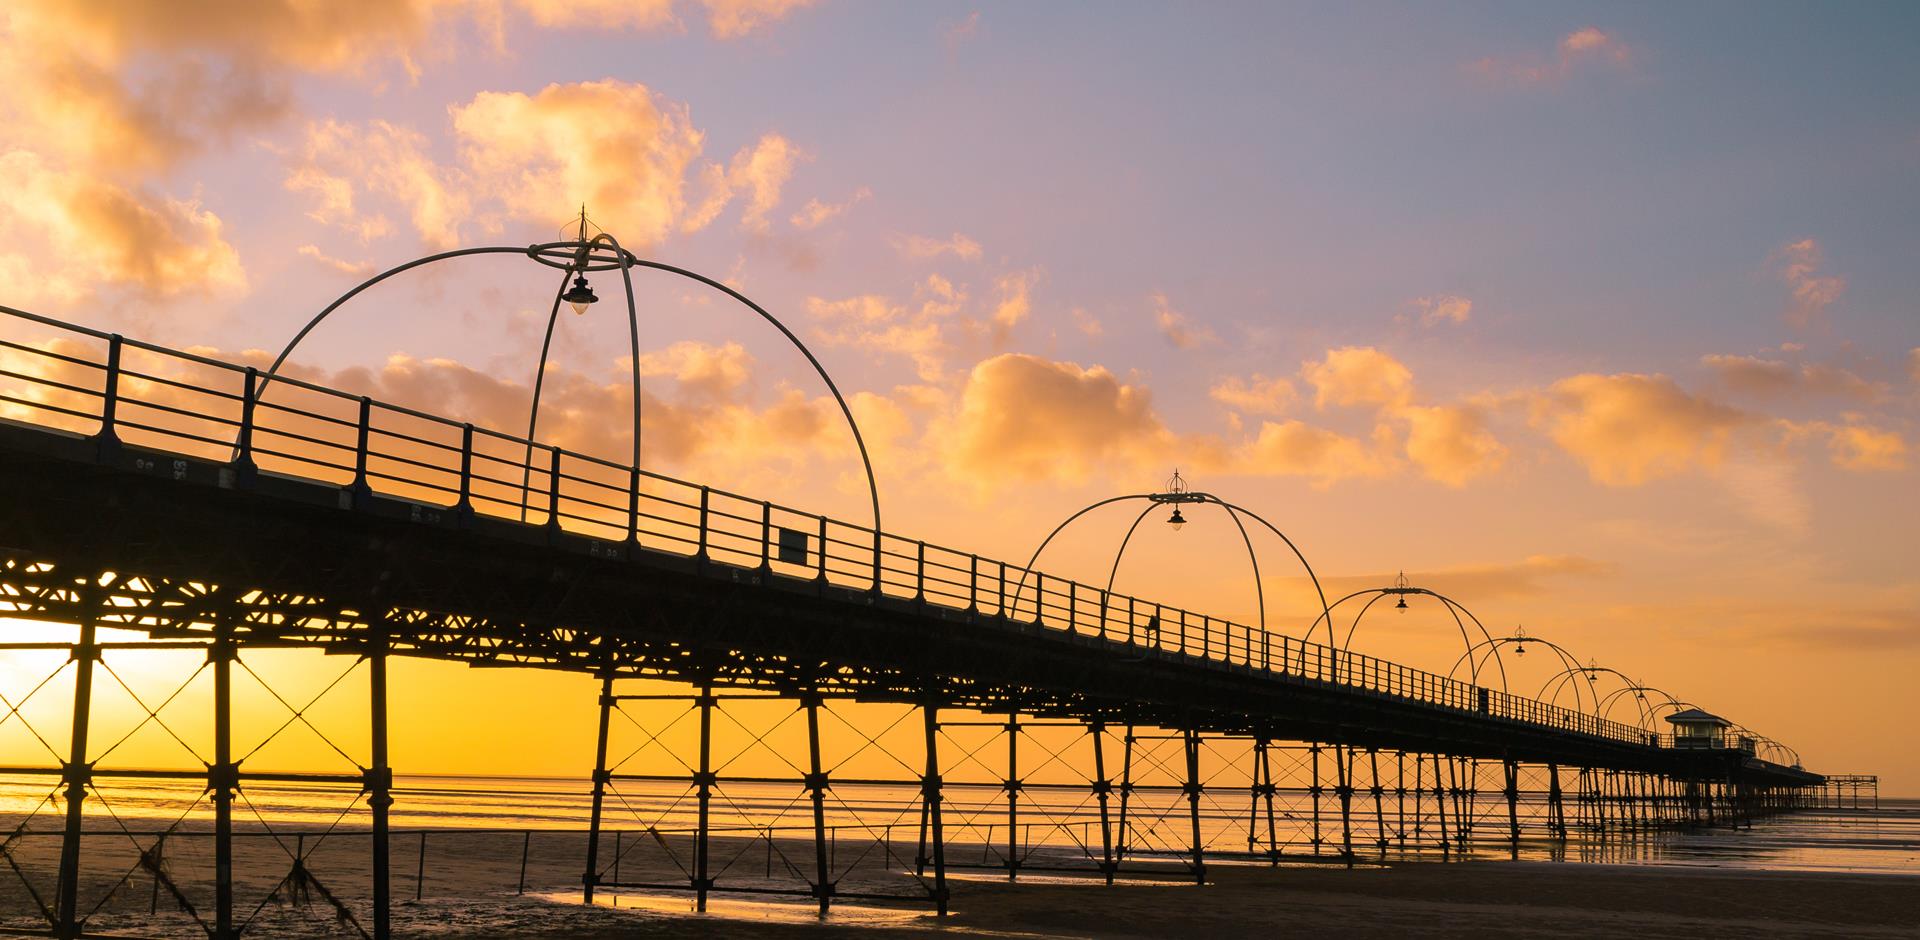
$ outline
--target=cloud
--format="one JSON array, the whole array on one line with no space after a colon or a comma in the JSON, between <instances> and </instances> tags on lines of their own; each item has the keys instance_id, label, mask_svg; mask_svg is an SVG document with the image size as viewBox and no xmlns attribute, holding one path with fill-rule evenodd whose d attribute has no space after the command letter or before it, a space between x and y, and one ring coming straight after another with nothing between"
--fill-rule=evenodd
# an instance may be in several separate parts
<instances>
[{"instance_id":1,"label":"cloud","mask_svg":"<svg viewBox=\"0 0 1920 940\"><path fill-rule=\"evenodd\" d=\"M1602 64L1624 69L1632 64L1635 52L1615 35L1587 25L1560 38L1551 56L1532 53L1514 57L1485 57L1469 64L1468 70L1488 79L1523 85L1541 85L1558 83L1588 64Z\"/></svg>"},{"instance_id":2,"label":"cloud","mask_svg":"<svg viewBox=\"0 0 1920 940\"><path fill-rule=\"evenodd\" d=\"M1195 326L1186 314L1173 308L1167 296L1163 293L1156 292L1150 295L1155 309L1155 323L1162 334L1176 348L1187 349L1219 342L1218 338L1211 329L1203 325Z\"/></svg>"},{"instance_id":3,"label":"cloud","mask_svg":"<svg viewBox=\"0 0 1920 940\"><path fill-rule=\"evenodd\" d=\"M907 257L915 259L927 259L950 253L963 260L979 260L983 254L980 244L964 234L956 232L950 238L943 240L915 235L901 237L894 240L895 247Z\"/></svg>"},{"instance_id":4,"label":"cloud","mask_svg":"<svg viewBox=\"0 0 1920 940\"><path fill-rule=\"evenodd\" d=\"M1152 410L1148 390L1124 382L1103 367L1053 361L1026 354L1006 353L978 362L969 374L951 430L949 465L963 478L979 480L1013 479L1082 483L1098 469L1116 463L1135 464L1165 448L1173 437Z\"/></svg>"},{"instance_id":5,"label":"cloud","mask_svg":"<svg viewBox=\"0 0 1920 940\"><path fill-rule=\"evenodd\" d=\"M743 37L767 25L780 20L795 10L811 6L815 0L699 0L708 11L710 32L716 39L731 39Z\"/></svg>"},{"instance_id":6,"label":"cloud","mask_svg":"<svg viewBox=\"0 0 1920 940\"><path fill-rule=\"evenodd\" d=\"M1666 376L1622 373L1609 375L1583 374L1560 380L1533 400L1533 419L1561 448L1582 462L1595 482L1611 486L1633 486L1699 466L1718 465L1734 430L1749 421L1750 416L1735 409L1689 394Z\"/></svg>"},{"instance_id":7,"label":"cloud","mask_svg":"<svg viewBox=\"0 0 1920 940\"><path fill-rule=\"evenodd\" d=\"M1897 471L1905 468L1907 447L1903 437L1897 432L1875 428L1862 424L1852 423L1831 429L1829 444L1832 460L1838 466L1853 471Z\"/></svg>"},{"instance_id":8,"label":"cloud","mask_svg":"<svg viewBox=\"0 0 1920 940\"><path fill-rule=\"evenodd\" d=\"M1908 358L1908 370L1909 378L1917 384L1920 384L1920 346L1909 351Z\"/></svg>"},{"instance_id":9,"label":"cloud","mask_svg":"<svg viewBox=\"0 0 1920 940\"><path fill-rule=\"evenodd\" d=\"M1470 605L1496 598L1534 596L1557 588L1552 582L1564 579L1613 577L1619 568L1610 562L1569 554L1536 554L1514 563L1469 565L1403 572L1411 585L1436 591ZM1323 578L1323 585L1331 596L1342 596L1349 593L1392 585L1399 571L1361 575L1337 575Z\"/></svg>"},{"instance_id":10,"label":"cloud","mask_svg":"<svg viewBox=\"0 0 1920 940\"><path fill-rule=\"evenodd\" d=\"M944 26L942 32L942 39L950 55L962 44L978 36L982 16L979 10L971 11L960 21Z\"/></svg>"},{"instance_id":11,"label":"cloud","mask_svg":"<svg viewBox=\"0 0 1920 940\"><path fill-rule=\"evenodd\" d=\"M53 169L35 153L16 151L0 155L0 240L22 247L13 257L22 272L35 272L13 282L17 289L29 289L33 283L57 282L82 289L99 281L129 287L146 299L161 299L242 289L247 281L236 249L225 240L223 222L195 199L173 199L138 188L126 188L86 174Z\"/></svg>"},{"instance_id":12,"label":"cloud","mask_svg":"<svg viewBox=\"0 0 1920 940\"><path fill-rule=\"evenodd\" d=\"M316 245L306 244L297 249L300 255L312 259L321 265L339 273L363 279L376 273L378 269L371 261L351 262L329 256Z\"/></svg>"},{"instance_id":13,"label":"cloud","mask_svg":"<svg viewBox=\"0 0 1920 940\"><path fill-rule=\"evenodd\" d=\"M837 203L825 203L817 198L810 198L802 208L790 217L790 223L796 228L804 230L814 229L842 215L855 205L872 197L872 191L866 187L859 187L847 200Z\"/></svg>"},{"instance_id":14,"label":"cloud","mask_svg":"<svg viewBox=\"0 0 1920 940\"><path fill-rule=\"evenodd\" d=\"M640 365L642 377L671 376L681 388L705 400L726 400L734 398L749 385L754 359L739 343L729 342L718 346L694 341L679 341L658 352L642 353Z\"/></svg>"},{"instance_id":15,"label":"cloud","mask_svg":"<svg viewBox=\"0 0 1920 940\"><path fill-rule=\"evenodd\" d=\"M1080 307L1073 307L1070 312L1076 328L1084 335L1090 338L1098 338L1104 334L1104 325L1098 318L1084 308ZM1916 363L1920 363L1920 351L1916 351ZM1920 376L1920 365L1916 365L1916 374Z\"/></svg>"},{"instance_id":16,"label":"cloud","mask_svg":"<svg viewBox=\"0 0 1920 940\"><path fill-rule=\"evenodd\" d=\"M639 83L604 81L548 85L537 93L485 92L449 109L458 159L444 163L433 158L428 137L416 130L382 121L359 125L328 121L311 124L285 184L312 197L311 216L365 236L383 230L384 219L360 199L364 193L386 197L404 206L422 240L438 248L462 242L467 225L494 234L511 221L547 228L583 203L593 221L635 250L659 245L674 233L697 231L714 221L737 194L743 194L742 228L762 232L796 163L806 155L780 134L768 134L737 152L728 164L700 163L706 135L693 126L686 105L668 100ZM706 190L697 206L687 192L696 177Z\"/></svg>"},{"instance_id":17,"label":"cloud","mask_svg":"<svg viewBox=\"0 0 1920 940\"><path fill-rule=\"evenodd\" d=\"M806 312L820 324L813 334L827 346L849 346L909 357L913 361L916 373L922 381L936 383L945 379L945 361L953 348L942 333L941 320L956 308L951 299L937 297L926 302L914 313L881 295L869 294L834 300L810 296L805 303Z\"/></svg>"},{"instance_id":18,"label":"cloud","mask_svg":"<svg viewBox=\"0 0 1920 940\"><path fill-rule=\"evenodd\" d=\"M1427 477L1458 488L1477 477L1496 471L1504 464L1508 450L1485 426L1483 417L1477 409L1460 406L1421 406L1407 405L1396 410L1395 416L1409 423L1405 452Z\"/></svg>"},{"instance_id":19,"label":"cloud","mask_svg":"<svg viewBox=\"0 0 1920 940\"><path fill-rule=\"evenodd\" d=\"M1298 394L1292 382L1282 376L1272 378L1257 374L1247 378L1230 376L1214 384L1208 392L1210 398L1240 412L1258 415L1276 415L1284 413L1297 399Z\"/></svg>"},{"instance_id":20,"label":"cloud","mask_svg":"<svg viewBox=\"0 0 1920 940\"><path fill-rule=\"evenodd\" d=\"M678 21L674 13L672 0L516 0L515 4L535 25L545 28L568 29L580 28L649 30L678 27Z\"/></svg>"},{"instance_id":21,"label":"cloud","mask_svg":"<svg viewBox=\"0 0 1920 940\"><path fill-rule=\"evenodd\" d=\"M1003 338L1006 332L1026 319L1031 311L1030 290L1035 277L1032 273L1018 272L1001 276L995 281L1000 297L991 316L991 321L999 336Z\"/></svg>"},{"instance_id":22,"label":"cloud","mask_svg":"<svg viewBox=\"0 0 1920 940\"><path fill-rule=\"evenodd\" d=\"M390 227L385 216L366 208L359 196L364 192L387 198L402 204L419 236L432 247L450 247L461 242L460 224L474 216L470 193L474 190L456 169L440 166L429 154L430 145L423 133L378 119L362 127L329 120L308 125L298 164L292 167L284 184L291 191L308 193L312 200L308 216L354 233L364 240L384 234Z\"/></svg>"},{"instance_id":23,"label":"cloud","mask_svg":"<svg viewBox=\"0 0 1920 940\"><path fill-rule=\"evenodd\" d=\"M1710 354L1702 357L1701 364L1714 372L1722 383L1731 391L1758 396L1779 397L1819 394L1863 400L1875 400L1886 392L1885 385L1868 381L1842 367L1820 364L1796 364L1747 356Z\"/></svg>"},{"instance_id":24,"label":"cloud","mask_svg":"<svg viewBox=\"0 0 1920 940\"><path fill-rule=\"evenodd\" d=\"M1421 325L1432 326L1443 324L1463 324L1469 321L1473 306L1472 301L1466 298L1452 295L1440 295L1418 298L1411 303L1418 311L1418 319Z\"/></svg>"},{"instance_id":25,"label":"cloud","mask_svg":"<svg viewBox=\"0 0 1920 940\"><path fill-rule=\"evenodd\" d=\"M1847 283L1844 277L1819 273L1825 262L1823 250L1815 239L1807 238L1784 246L1775 252L1772 259L1778 274L1790 289L1791 301L1786 317L1789 325L1804 328L1824 320L1827 308L1839 299L1845 291Z\"/></svg>"},{"instance_id":26,"label":"cloud","mask_svg":"<svg viewBox=\"0 0 1920 940\"><path fill-rule=\"evenodd\" d=\"M1347 479L1385 477L1394 471L1391 449L1394 443L1391 430L1383 425L1376 427L1373 440L1367 441L1294 420L1283 422L1263 422L1255 439L1242 450L1238 462L1239 471L1253 475L1310 477L1322 488Z\"/></svg>"},{"instance_id":27,"label":"cloud","mask_svg":"<svg viewBox=\"0 0 1920 940\"><path fill-rule=\"evenodd\" d=\"M1314 388L1316 407L1324 410L1328 405L1350 406L1367 405L1390 407L1405 404L1413 393L1412 371L1393 357L1373 347L1342 347L1328 350L1323 360L1303 364L1302 376Z\"/></svg>"}]
</instances>

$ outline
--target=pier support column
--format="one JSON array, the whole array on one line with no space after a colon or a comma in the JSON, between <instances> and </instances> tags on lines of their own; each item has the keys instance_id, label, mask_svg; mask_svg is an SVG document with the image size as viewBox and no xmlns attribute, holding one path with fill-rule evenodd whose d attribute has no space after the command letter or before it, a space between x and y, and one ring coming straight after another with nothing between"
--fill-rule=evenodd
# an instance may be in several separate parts
<instances>
[{"instance_id":1,"label":"pier support column","mask_svg":"<svg viewBox=\"0 0 1920 940\"><path fill-rule=\"evenodd\" d=\"M823 917L828 914L834 889L829 870L828 851L824 803L829 783L828 776L823 767L820 737L819 710L822 705L820 691L816 688L807 693L804 699L806 709L810 760L807 786L811 794L816 866L816 880L813 889L818 902L819 914Z\"/></svg>"},{"instance_id":2,"label":"pier support column","mask_svg":"<svg viewBox=\"0 0 1920 940\"><path fill-rule=\"evenodd\" d=\"M232 752L232 664L237 655L234 633L236 615L229 601L217 616L214 640L209 649L214 669L214 712L215 760L209 771L209 787L215 812L215 925L212 940L233 940L237 935L234 923L232 806L238 783L238 775Z\"/></svg>"},{"instance_id":3,"label":"pier support column","mask_svg":"<svg viewBox=\"0 0 1920 940\"><path fill-rule=\"evenodd\" d=\"M1510 845L1515 856L1517 857L1520 835L1517 808L1518 794L1518 765L1513 759L1505 759L1503 764L1505 788L1504 793L1508 807Z\"/></svg>"},{"instance_id":4,"label":"pier support column","mask_svg":"<svg viewBox=\"0 0 1920 940\"><path fill-rule=\"evenodd\" d=\"M1311 840L1314 854L1319 855L1323 842L1321 820L1321 798L1323 790L1321 783L1322 776L1320 762L1321 746L1314 742L1310 747L1311 783L1309 789L1312 799L1312 817L1313 831Z\"/></svg>"},{"instance_id":5,"label":"pier support column","mask_svg":"<svg viewBox=\"0 0 1920 940\"><path fill-rule=\"evenodd\" d=\"M1271 764L1271 740L1262 736L1257 742L1259 771L1261 781L1260 792L1264 797L1267 834L1267 854L1271 865L1277 865L1279 860L1275 806L1275 797L1277 789L1273 779Z\"/></svg>"},{"instance_id":6,"label":"pier support column","mask_svg":"<svg viewBox=\"0 0 1920 940\"><path fill-rule=\"evenodd\" d=\"M923 799L931 830L931 852L934 871L934 884L933 897L938 915L944 918L948 912L948 894L946 883L942 802L942 780L940 775L938 755L938 705L930 697L923 706L925 741L926 772L923 778Z\"/></svg>"},{"instance_id":7,"label":"pier support column","mask_svg":"<svg viewBox=\"0 0 1920 940\"><path fill-rule=\"evenodd\" d=\"M1202 787L1199 770L1199 737L1197 732L1189 729L1184 732L1184 742L1187 777L1184 787L1190 810L1192 862L1196 883L1205 885L1204 843L1202 839L1200 816L1200 800Z\"/></svg>"},{"instance_id":8,"label":"pier support column","mask_svg":"<svg viewBox=\"0 0 1920 940\"><path fill-rule=\"evenodd\" d=\"M590 822L588 831L586 869L582 877L583 887L583 902L590 905L593 901L595 888L599 881L598 852L605 797L609 779L607 760L610 714L616 703L612 694L613 674L610 666L602 671L599 698L596 755L592 779Z\"/></svg>"},{"instance_id":9,"label":"pier support column","mask_svg":"<svg viewBox=\"0 0 1920 940\"><path fill-rule=\"evenodd\" d=\"M1567 832L1564 814L1563 795L1560 782L1560 774L1557 764L1548 764L1549 780L1549 831L1563 841L1567 836Z\"/></svg>"},{"instance_id":10,"label":"pier support column","mask_svg":"<svg viewBox=\"0 0 1920 940\"><path fill-rule=\"evenodd\" d=\"M1385 858L1388 840L1384 822L1384 810L1382 805L1384 790L1380 781L1377 748L1369 747L1368 752L1370 764L1370 791L1374 804L1376 820L1376 846L1382 858Z\"/></svg>"},{"instance_id":11,"label":"pier support column","mask_svg":"<svg viewBox=\"0 0 1920 940\"><path fill-rule=\"evenodd\" d=\"M712 883L709 871L710 847L709 843L711 800L715 777L711 768L712 713L715 702L711 681L702 684L698 702L700 717L699 767L696 776L697 827L694 854L695 870L693 880L697 912L705 912Z\"/></svg>"},{"instance_id":12,"label":"pier support column","mask_svg":"<svg viewBox=\"0 0 1920 940\"><path fill-rule=\"evenodd\" d=\"M1020 858L1019 854L1018 805L1021 783L1018 772L1018 747L1020 732L1017 711L1010 711L1005 727L1008 743L1008 764L1007 777L1003 782L1007 803L1007 850L1005 860L1009 882L1016 881Z\"/></svg>"},{"instance_id":13,"label":"pier support column","mask_svg":"<svg viewBox=\"0 0 1920 940\"><path fill-rule=\"evenodd\" d=\"M373 620L368 655L370 699L369 716L371 743L371 765L366 772L369 806L371 811L373 922L374 940L389 940L391 935L390 914L390 808L392 804L392 773L389 761L387 681L387 662L390 639L387 619L383 614Z\"/></svg>"},{"instance_id":14,"label":"pier support column","mask_svg":"<svg viewBox=\"0 0 1920 940\"><path fill-rule=\"evenodd\" d=\"M1352 785L1352 748L1336 744L1334 750L1336 766L1336 792L1340 803L1341 825L1343 854L1349 867L1353 864L1353 853L1351 823L1351 805L1354 789Z\"/></svg>"},{"instance_id":15,"label":"pier support column","mask_svg":"<svg viewBox=\"0 0 1920 940\"><path fill-rule=\"evenodd\" d=\"M1434 753L1433 758L1434 788L1433 792L1436 803L1440 833L1440 846L1443 851L1443 859L1450 853L1451 849L1447 826L1446 802L1447 794L1441 773L1441 756Z\"/></svg>"},{"instance_id":16,"label":"pier support column","mask_svg":"<svg viewBox=\"0 0 1920 940\"><path fill-rule=\"evenodd\" d=\"M1133 785L1131 779L1131 767L1136 737L1134 725L1130 721L1126 726L1125 735L1123 739L1123 762L1120 789L1119 817L1116 829L1116 838L1117 848L1115 860L1116 868L1125 858L1128 851L1130 835L1128 812Z\"/></svg>"},{"instance_id":17,"label":"pier support column","mask_svg":"<svg viewBox=\"0 0 1920 940\"><path fill-rule=\"evenodd\" d=\"M1109 807L1112 787L1107 775L1104 757L1104 723L1094 722L1087 727L1092 738L1095 773L1091 786L1099 806L1102 846L1102 852L1100 868L1108 885L1113 883L1115 870L1113 837L1110 820Z\"/></svg>"},{"instance_id":18,"label":"pier support column","mask_svg":"<svg viewBox=\"0 0 1920 940\"><path fill-rule=\"evenodd\" d=\"M83 929L78 904L84 802L92 768L87 761L93 669L100 652L96 643L96 588L90 583L83 590L87 610L71 654L75 663L75 689L71 726L69 758L63 769L67 806L58 873L55 935L64 938L80 937Z\"/></svg>"}]
</instances>

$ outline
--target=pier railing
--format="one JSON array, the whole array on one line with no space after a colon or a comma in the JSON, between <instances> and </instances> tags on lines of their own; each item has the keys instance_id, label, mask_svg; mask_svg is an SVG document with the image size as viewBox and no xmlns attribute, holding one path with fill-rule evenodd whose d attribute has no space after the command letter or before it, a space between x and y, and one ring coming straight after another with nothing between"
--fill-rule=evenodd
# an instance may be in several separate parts
<instances>
[{"instance_id":1,"label":"pier railing","mask_svg":"<svg viewBox=\"0 0 1920 940\"><path fill-rule=\"evenodd\" d=\"M1661 747L1660 737L1636 727L1418 669L1136 597L817 514L326 387L286 374L267 377L259 368L135 340L0 306L0 418L98 440L104 457L125 444L142 449L143 470L182 476L187 466L155 453L226 464L222 483L245 488L262 473L340 485L345 507L360 493L412 501L424 513L452 512L512 520L601 543L663 553L1032 624L1069 634L1099 638L1121 649L1224 663L1285 680L1325 683L1442 708L1642 746Z\"/></svg>"}]
</instances>

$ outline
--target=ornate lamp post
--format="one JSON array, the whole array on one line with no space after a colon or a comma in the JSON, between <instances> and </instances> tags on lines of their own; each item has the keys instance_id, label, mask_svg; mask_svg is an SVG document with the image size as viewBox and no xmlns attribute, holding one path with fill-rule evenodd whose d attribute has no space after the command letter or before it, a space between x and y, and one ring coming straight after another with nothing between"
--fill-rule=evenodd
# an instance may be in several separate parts
<instances>
[{"instance_id":1,"label":"ornate lamp post","mask_svg":"<svg viewBox=\"0 0 1920 940\"><path fill-rule=\"evenodd\" d=\"M633 269L650 269L694 281L728 296L774 327L807 360L833 396L854 439L869 485L874 545L875 594L880 592L881 516L876 477L864 439L847 402L827 370L792 330L760 305L725 284L694 271L640 257L622 247L614 236L603 231L588 235L590 223L583 208L572 239L522 246L487 246L456 249L408 261L368 278L331 302L300 329L278 355L255 389L254 401L262 399L273 378L303 340L341 306L377 284L406 271L442 261L476 255L515 254L561 272L535 372L527 435L530 449L535 436L546 365L562 302L581 315L599 299L588 281L587 274L619 270L629 325L629 349L633 397L631 474L633 490L637 497L642 461L639 324L633 289Z\"/></svg>"}]
</instances>

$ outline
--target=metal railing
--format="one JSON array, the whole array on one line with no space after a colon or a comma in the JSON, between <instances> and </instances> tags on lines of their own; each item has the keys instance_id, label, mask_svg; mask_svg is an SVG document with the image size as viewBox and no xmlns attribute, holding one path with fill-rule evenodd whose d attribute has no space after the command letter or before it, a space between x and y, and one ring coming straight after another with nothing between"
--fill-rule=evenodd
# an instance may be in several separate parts
<instances>
[{"instance_id":1,"label":"metal railing","mask_svg":"<svg viewBox=\"0 0 1920 940\"><path fill-rule=\"evenodd\" d=\"M1391 662L1106 590L1033 570L811 513L280 375L268 379L259 370L1 307L7 323L32 338L0 337L0 417L99 440L104 453L122 444L225 465L237 486L266 473L339 485L345 494L373 494L407 500L431 512L450 511L511 520L636 548L1018 621L1123 647L1242 667L1280 679L1310 681L1533 726L1651 747L1665 742L1636 727ZM184 477L185 461L147 469Z\"/></svg>"}]
</instances>

